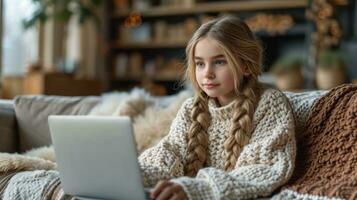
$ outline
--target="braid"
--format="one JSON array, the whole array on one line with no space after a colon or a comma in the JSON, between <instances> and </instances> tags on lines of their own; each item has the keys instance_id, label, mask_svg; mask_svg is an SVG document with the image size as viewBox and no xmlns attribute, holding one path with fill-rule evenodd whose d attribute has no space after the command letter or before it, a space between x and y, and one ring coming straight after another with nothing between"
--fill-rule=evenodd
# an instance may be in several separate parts
<instances>
[{"instance_id":1,"label":"braid","mask_svg":"<svg viewBox=\"0 0 357 200\"><path fill-rule=\"evenodd\" d=\"M225 152L226 160L224 168L227 172L234 168L241 151L244 146L248 143L253 129L253 125L252 121L255 109L256 102L258 101L257 97L254 91L256 91L257 82L254 78L250 78L247 83L243 87L240 93L237 98L234 106L235 110L233 114L232 123L230 131L228 137L224 143Z\"/></svg>"},{"instance_id":2,"label":"braid","mask_svg":"<svg viewBox=\"0 0 357 200\"><path fill-rule=\"evenodd\" d=\"M186 156L187 154L187 162L185 166L185 174L192 177L195 176L199 169L203 167L207 159L208 139L207 128L208 130L210 117L208 109L208 96L204 94L196 96L194 101L194 105L191 113L191 117L193 121L192 125L190 127L187 137L188 144L187 151Z\"/></svg>"}]
</instances>

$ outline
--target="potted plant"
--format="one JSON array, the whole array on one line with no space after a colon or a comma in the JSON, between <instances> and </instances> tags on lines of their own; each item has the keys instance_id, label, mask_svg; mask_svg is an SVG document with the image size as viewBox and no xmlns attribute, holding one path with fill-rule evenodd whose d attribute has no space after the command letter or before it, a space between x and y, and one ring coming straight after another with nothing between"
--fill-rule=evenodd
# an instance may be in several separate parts
<instances>
[{"instance_id":1,"label":"potted plant","mask_svg":"<svg viewBox=\"0 0 357 200\"><path fill-rule=\"evenodd\" d=\"M69 42L67 41L70 35L69 28L70 20L76 20L81 25L85 24L88 20L95 27L96 35L98 37L100 36L100 8L103 2L102 0L32 0L32 2L36 7L29 17L25 18L22 22L25 29L28 29L34 27L38 28L43 31L45 31L44 27L47 21L52 20L59 23L58 24L60 28L55 30L60 33L60 37L56 38L56 39L60 40L60 50L59 58L56 62L51 64L49 71L61 69L62 72L73 72L75 71L80 72L79 68L82 63L77 63L77 60L72 60L66 57L67 54L66 49ZM99 40L100 38L93 38L94 42L92 49L97 49L95 51L100 48L100 44ZM76 45L80 46L84 41L78 40ZM80 34L78 30L75 34ZM41 38L45 38L44 34ZM41 65L44 63L38 63ZM57 69L53 69L54 66Z\"/></svg>"},{"instance_id":2,"label":"potted plant","mask_svg":"<svg viewBox=\"0 0 357 200\"><path fill-rule=\"evenodd\" d=\"M302 88L304 83L304 77L303 79L302 69L303 63L301 58L295 55L289 55L281 58L276 61L273 65L271 71L273 74L275 78L275 83L278 88L282 90L297 90Z\"/></svg>"},{"instance_id":3,"label":"potted plant","mask_svg":"<svg viewBox=\"0 0 357 200\"><path fill-rule=\"evenodd\" d=\"M321 52L318 58L316 72L316 84L318 88L318 89L322 89L325 90L330 89L338 85L345 83L347 78L346 75L346 64L341 52L334 50L326 50Z\"/></svg>"},{"instance_id":4,"label":"potted plant","mask_svg":"<svg viewBox=\"0 0 357 200\"><path fill-rule=\"evenodd\" d=\"M97 21L99 20L97 15L96 10L101 4L103 0L60 0L62 1L54 0L31 0L36 7L36 8L32 14L29 18L23 20L23 24L25 28L29 28L35 26L39 22L44 22L49 19L58 20L67 23L72 16L78 16L79 23L84 23L88 18L92 18Z\"/></svg>"}]
</instances>

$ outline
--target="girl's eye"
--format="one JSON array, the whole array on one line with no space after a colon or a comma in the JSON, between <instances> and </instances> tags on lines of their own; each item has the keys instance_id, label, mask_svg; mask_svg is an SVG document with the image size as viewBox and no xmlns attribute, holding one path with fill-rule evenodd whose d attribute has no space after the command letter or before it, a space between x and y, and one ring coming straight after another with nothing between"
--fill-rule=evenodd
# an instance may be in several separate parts
<instances>
[{"instance_id":1,"label":"girl's eye","mask_svg":"<svg viewBox=\"0 0 357 200\"><path fill-rule=\"evenodd\" d=\"M225 65L226 63L226 61L224 60L217 60L213 63L215 63L215 65Z\"/></svg>"},{"instance_id":2,"label":"girl's eye","mask_svg":"<svg viewBox=\"0 0 357 200\"><path fill-rule=\"evenodd\" d=\"M202 68L203 66L204 68L204 63L202 62L197 62L195 63L196 67Z\"/></svg>"}]
</instances>

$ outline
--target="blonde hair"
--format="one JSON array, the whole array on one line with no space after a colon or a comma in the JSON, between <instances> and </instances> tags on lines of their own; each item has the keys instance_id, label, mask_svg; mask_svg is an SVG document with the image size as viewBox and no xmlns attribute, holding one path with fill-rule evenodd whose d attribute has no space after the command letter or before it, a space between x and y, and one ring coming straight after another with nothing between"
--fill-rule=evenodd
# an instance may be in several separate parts
<instances>
[{"instance_id":1,"label":"blonde hair","mask_svg":"<svg viewBox=\"0 0 357 200\"><path fill-rule=\"evenodd\" d=\"M185 166L185 175L190 176L195 176L200 168L204 167L206 163L208 154L208 137L207 130L209 126L210 118L208 107L209 97L200 88L196 80L194 56L194 50L197 43L204 38L208 37L214 39L224 52L228 64L231 68L234 78L236 97L234 105L234 110L231 127L224 145L225 150L224 153L225 163L224 168L227 172L234 168L238 158L242 149L249 141L253 128L253 124L252 120L260 94L260 87L257 79L261 72L262 53L262 49L260 44L246 24L238 18L233 16L225 16L208 22L202 25L195 33L187 45L186 52L187 61L186 78L190 80L196 92L194 103L191 115L193 122L187 135L188 148L186 154L187 158L187 162Z\"/></svg>"}]
</instances>

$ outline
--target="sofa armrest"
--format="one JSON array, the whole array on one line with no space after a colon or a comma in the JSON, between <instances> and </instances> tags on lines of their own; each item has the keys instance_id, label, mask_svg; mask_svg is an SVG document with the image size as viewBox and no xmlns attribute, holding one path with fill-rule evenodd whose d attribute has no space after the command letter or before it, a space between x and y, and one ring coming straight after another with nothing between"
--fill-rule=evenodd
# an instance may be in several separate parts
<instances>
[{"instance_id":1,"label":"sofa armrest","mask_svg":"<svg viewBox=\"0 0 357 200\"><path fill-rule=\"evenodd\" d=\"M13 103L13 101L9 100L0 100L0 152L5 152L12 153L17 151L18 137L15 113Z\"/></svg>"}]
</instances>

